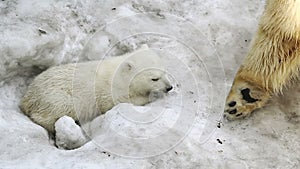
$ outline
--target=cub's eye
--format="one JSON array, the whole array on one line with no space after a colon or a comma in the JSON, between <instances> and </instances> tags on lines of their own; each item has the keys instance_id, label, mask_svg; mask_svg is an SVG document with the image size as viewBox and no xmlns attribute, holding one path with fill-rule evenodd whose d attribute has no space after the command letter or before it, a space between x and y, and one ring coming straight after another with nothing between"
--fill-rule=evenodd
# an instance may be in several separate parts
<instances>
[{"instance_id":1,"label":"cub's eye","mask_svg":"<svg viewBox=\"0 0 300 169\"><path fill-rule=\"evenodd\" d=\"M160 79L158 78L153 78L152 81L158 81Z\"/></svg>"}]
</instances>

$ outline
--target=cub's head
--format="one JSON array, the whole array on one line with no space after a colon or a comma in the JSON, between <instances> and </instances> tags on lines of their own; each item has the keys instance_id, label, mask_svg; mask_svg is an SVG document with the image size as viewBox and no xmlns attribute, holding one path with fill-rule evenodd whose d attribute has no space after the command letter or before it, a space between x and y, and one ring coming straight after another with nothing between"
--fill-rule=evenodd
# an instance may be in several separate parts
<instances>
[{"instance_id":1,"label":"cub's head","mask_svg":"<svg viewBox=\"0 0 300 169\"><path fill-rule=\"evenodd\" d=\"M162 96L173 88L167 78L166 73L164 70L164 66L163 61L154 51L150 49L146 46L142 46L142 48L130 54L124 55L122 62L118 67L118 71L115 75L115 84L119 87L117 88L123 90L115 90L114 95L125 95L129 96L130 102L137 105L143 105L152 101Z\"/></svg>"},{"instance_id":2,"label":"cub's head","mask_svg":"<svg viewBox=\"0 0 300 169\"><path fill-rule=\"evenodd\" d=\"M166 73L162 70L154 68L150 68L148 69L142 70L135 75L131 80L129 87L129 93L133 95L149 97L159 97L163 95L161 94L171 91L173 87L171 86L170 82L167 78Z\"/></svg>"}]
</instances>

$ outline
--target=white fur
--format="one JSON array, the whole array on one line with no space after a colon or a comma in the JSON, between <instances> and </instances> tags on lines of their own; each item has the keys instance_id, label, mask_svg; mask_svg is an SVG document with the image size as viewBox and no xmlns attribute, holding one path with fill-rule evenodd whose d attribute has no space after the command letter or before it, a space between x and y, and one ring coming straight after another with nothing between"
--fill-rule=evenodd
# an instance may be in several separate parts
<instances>
[{"instance_id":1,"label":"white fur","mask_svg":"<svg viewBox=\"0 0 300 169\"><path fill-rule=\"evenodd\" d=\"M152 100L149 97L152 92L167 92L167 88L171 87L165 75L161 58L153 51L146 46L142 46L142 48L132 53L99 61L94 61L82 63L65 65L53 67L37 76L29 87L27 92L21 102L21 109L34 121L44 127L50 132L54 132L54 124L56 120L65 115L72 117L75 120L79 120L82 124L109 110L115 105L119 103L132 103L136 105L143 105L148 103ZM151 79L158 79L160 80L154 81Z\"/></svg>"}]
</instances>

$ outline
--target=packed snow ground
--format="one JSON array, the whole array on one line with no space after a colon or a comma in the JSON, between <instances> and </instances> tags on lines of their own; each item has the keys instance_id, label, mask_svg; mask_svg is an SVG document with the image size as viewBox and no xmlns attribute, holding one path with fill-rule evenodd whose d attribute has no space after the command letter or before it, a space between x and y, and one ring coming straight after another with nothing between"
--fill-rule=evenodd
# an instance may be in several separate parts
<instances>
[{"instance_id":1,"label":"packed snow ground","mask_svg":"<svg viewBox=\"0 0 300 169\"><path fill-rule=\"evenodd\" d=\"M258 23L258 19L263 10L264 1L244 0L199 0L195 1L175 0L132 1L120 0L72 0L60 1L50 0L46 1L34 0L5 0L0 2L0 118L0 150L0 169L33 168L109 168L115 169L166 168L183 168L187 169L206 168L232 168L300 168L300 123L299 98L300 90L297 84L293 87L271 101L268 107L256 112L250 118L232 122L220 121L225 98L236 71L246 53ZM144 107L137 107L127 104L121 104L105 115L97 118L86 126L86 132L93 140L74 150L64 150L54 147L45 130L31 121L18 108L19 101L33 77L42 71L54 65L80 61L96 60L133 51L143 44L147 44L165 59L168 71L176 87L166 98Z\"/></svg>"}]
</instances>

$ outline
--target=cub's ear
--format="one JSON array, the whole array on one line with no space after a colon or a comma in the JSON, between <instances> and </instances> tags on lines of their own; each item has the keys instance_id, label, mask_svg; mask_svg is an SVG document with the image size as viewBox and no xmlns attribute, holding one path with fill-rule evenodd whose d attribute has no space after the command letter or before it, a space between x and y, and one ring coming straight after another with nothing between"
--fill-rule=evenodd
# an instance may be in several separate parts
<instances>
[{"instance_id":1,"label":"cub's ear","mask_svg":"<svg viewBox=\"0 0 300 169\"><path fill-rule=\"evenodd\" d=\"M141 44L140 50L148 50L149 48L147 44L143 44L142 46Z\"/></svg>"},{"instance_id":2,"label":"cub's ear","mask_svg":"<svg viewBox=\"0 0 300 169\"><path fill-rule=\"evenodd\" d=\"M134 68L134 64L133 63L129 61L125 61L122 65L122 71L132 71Z\"/></svg>"}]
</instances>

